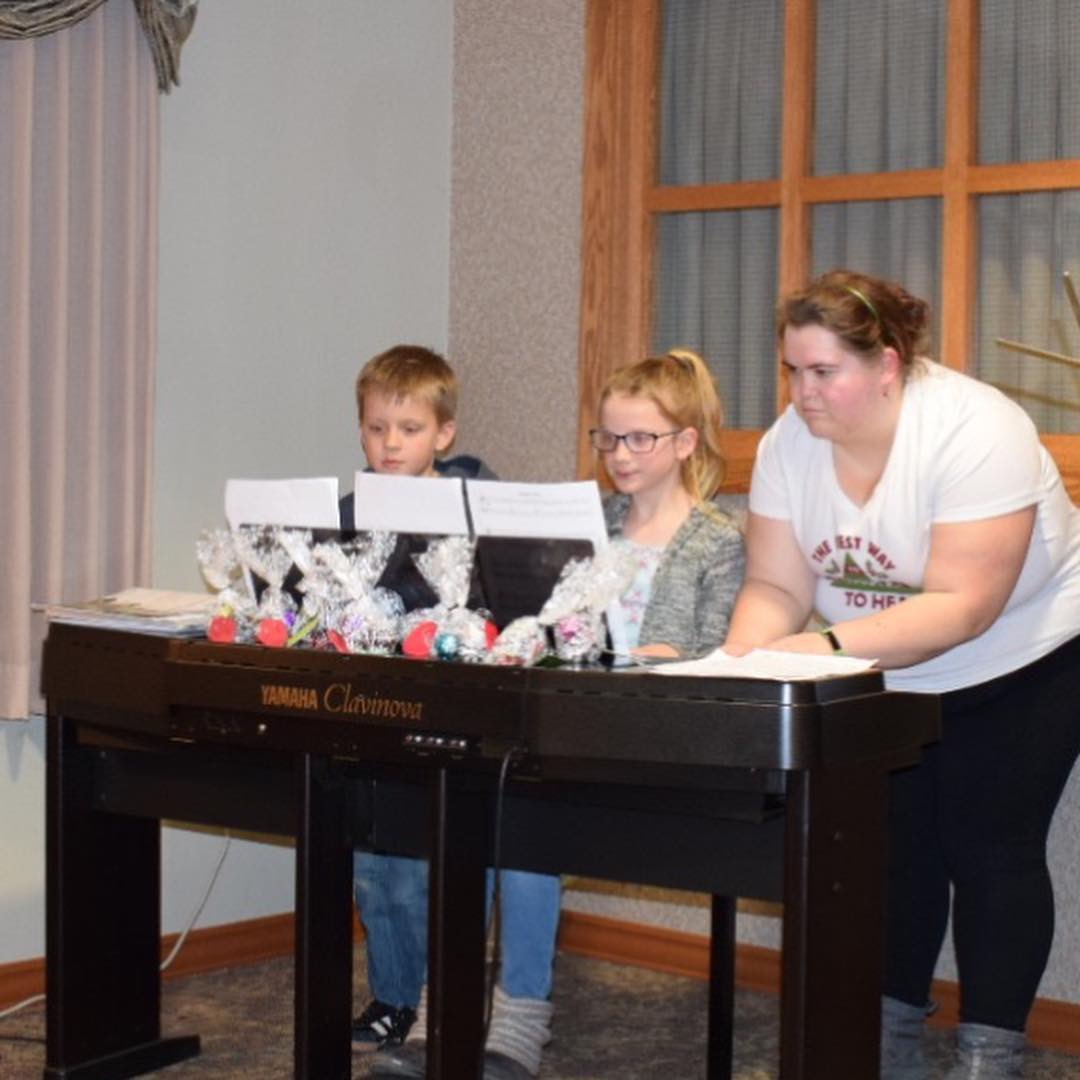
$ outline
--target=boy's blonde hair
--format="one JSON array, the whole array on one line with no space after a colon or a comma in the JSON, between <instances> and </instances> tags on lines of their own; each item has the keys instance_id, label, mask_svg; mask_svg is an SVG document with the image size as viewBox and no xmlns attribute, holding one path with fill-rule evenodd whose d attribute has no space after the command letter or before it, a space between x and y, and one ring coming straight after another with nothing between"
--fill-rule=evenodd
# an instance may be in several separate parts
<instances>
[{"instance_id":1,"label":"boy's blonde hair","mask_svg":"<svg viewBox=\"0 0 1080 1080\"><path fill-rule=\"evenodd\" d=\"M599 408L610 396L645 397L653 401L673 426L679 429L694 427L699 435L693 455L681 462L683 485L695 500L701 502L712 498L719 489L726 468L720 447L720 434L723 424L723 407L715 382L704 360L696 353L688 349L676 348L662 356L650 358L617 370L609 377L600 394Z\"/></svg>"},{"instance_id":2,"label":"boy's blonde hair","mask_svg":"<svg viewBox=\"0 0 1080 1080\"><path fill-rule=\"evenodd\" d=\"M445 359L433 350L417 345L399 344L374 357L365 364L356 381L356 397L359 421L363 423L364 395L370 392L382 394L398 400L409 397L426 402L433 408L439 426L455 419L457 406L458 386L456 375Z\"/></svg>"}]
</instances>

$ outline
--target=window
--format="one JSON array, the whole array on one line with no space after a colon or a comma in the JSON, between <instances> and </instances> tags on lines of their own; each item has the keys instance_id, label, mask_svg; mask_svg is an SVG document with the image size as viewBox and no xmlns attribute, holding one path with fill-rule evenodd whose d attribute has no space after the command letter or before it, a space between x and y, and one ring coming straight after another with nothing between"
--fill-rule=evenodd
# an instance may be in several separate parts
<instances>
[{"instance_id":1,"label":"window","mask_svg":"<svg viewBox=\"0 0 1080 1080\"><path fill-rule=\"evenodd\" d=\"M935 312L935 357L999 386L1032 414L1075 496L1080 499L1080 367L1001 347L999 337L1063 356L1080 356L1080 330L1062 276L1080 277L1080 29L1071 0L679 0L589 0L581 365L583 471L592 463L584 434L593 421L596 390L613 368L677 343L699 348L713 367L728 405L731 484L746 485L757 437L783 403L771 325L776 297L824 269L844 265L895 278L930 301Z\"/></svg>"}]
</instances>

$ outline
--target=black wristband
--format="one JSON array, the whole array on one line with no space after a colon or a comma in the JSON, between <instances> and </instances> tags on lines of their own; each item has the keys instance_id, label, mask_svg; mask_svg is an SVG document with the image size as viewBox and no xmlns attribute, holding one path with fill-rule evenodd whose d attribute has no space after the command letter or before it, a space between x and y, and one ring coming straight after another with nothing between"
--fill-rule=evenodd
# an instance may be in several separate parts
<instances>
[{"instance_id":1,"label":"black wristband","mask_svg":"<svg viewBox=\"0 0 1080 1080\"><path fill-rule=\"evenodd\" d=\"M844 647L836 635L832 627L824 627L820 632L828 641L832 649L835 654L844 654Z\"/></svg>"}]
</instances>

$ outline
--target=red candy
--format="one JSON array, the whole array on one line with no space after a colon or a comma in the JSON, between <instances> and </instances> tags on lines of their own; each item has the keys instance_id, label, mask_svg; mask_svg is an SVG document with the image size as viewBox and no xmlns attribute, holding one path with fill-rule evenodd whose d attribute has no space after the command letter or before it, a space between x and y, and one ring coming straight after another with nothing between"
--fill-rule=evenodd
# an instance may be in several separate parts
<instances>
[{"instance_id":1,"label":"red candy","mask_svg":"<svg viewBox=\"0 0 1080 1080\"><path fill-rule=\"evenodd\" d=\"M274 647L284 647L290 634L288 628L284 621L280 619L267 618L260 621L256 635L258 641L265 646Z\"/></svg>"},{"instance_id":2,"label":"red candy","mask_svg":"<svg viewBox=\"0 0 1080 1080\"><path fill-rule=\"evenodd\" d=\"M431 657L434 641L438 627L434 621L425 621L420 623L407 635L402 644L403 655L413 658L421 658L425 659Z\"/></svg>"},{"instance_id":3,"label":"red candy","mask_svg":"<svg viewBox=\"0 0 1080 1080\"><path fill-rule=\"evenodd\" d=\"M339 631L332 629L327 634L327 638L330 644L340 653L348 653L349 649L348 645L343 636Z\"/></svg>"},{"instance_id":4,"label":"red candy","mask_svg":"<svg viewBox=\"0 0 1080 1080\"><path fill-rule=\"evenodd\" d=\"M215 616L210 622L208 629L208 639L216 643L235 643L237 627L235 618L231 616Z\"/></svg>"},{"instance_id":5,"label":"red candy","mask_svg":"<svg viewBox=\"0 0 1080 1080\"><path fill-rule=\"evenodd\" d=\"M499 631L496 625L491 620L486 620L484 626L484 630L487 649L490 651L499 635Z\"/></svg>"}]
</instances>

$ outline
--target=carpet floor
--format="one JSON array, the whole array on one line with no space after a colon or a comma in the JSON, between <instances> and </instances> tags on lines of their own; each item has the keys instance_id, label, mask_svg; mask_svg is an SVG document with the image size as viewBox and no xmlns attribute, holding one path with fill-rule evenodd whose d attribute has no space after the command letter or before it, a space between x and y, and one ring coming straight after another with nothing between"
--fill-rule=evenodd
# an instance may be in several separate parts
<instances>
[{"instance_id":1,"label":"carpet floor","mask_svg":"<svg viewBox=\"0 0 1080 1080\"><path fill-rule=\"evenodd\" d=\"M563 954L557 964L553 1039L545 1053L540 1080L693 1080L704 1076L706 987L703 982ZM200 1034L202 1055L153 1074L165 1080L282 1080L292 1076L292 961L284 959L166 982L163 989L162 1027L166 1035ZM777 1076L778 999L772 995L740 991L736 999L735 1080L770 1080ZM0 1021L0 1079L19 1080L41 1077L44 1062L44 1013L40 1005ZM1026 1080L1080 1080L1080 1056L1032 1050L1025 1071ZM949 1066L950 1033L930 1030L926 1040L939 1077ZM355 998L358 1008L366 1001L362 950L357 951ZM369 1075L372 1054L353 1054L353 1076L359 1080Z\"/></svg>"}]
</instances>

